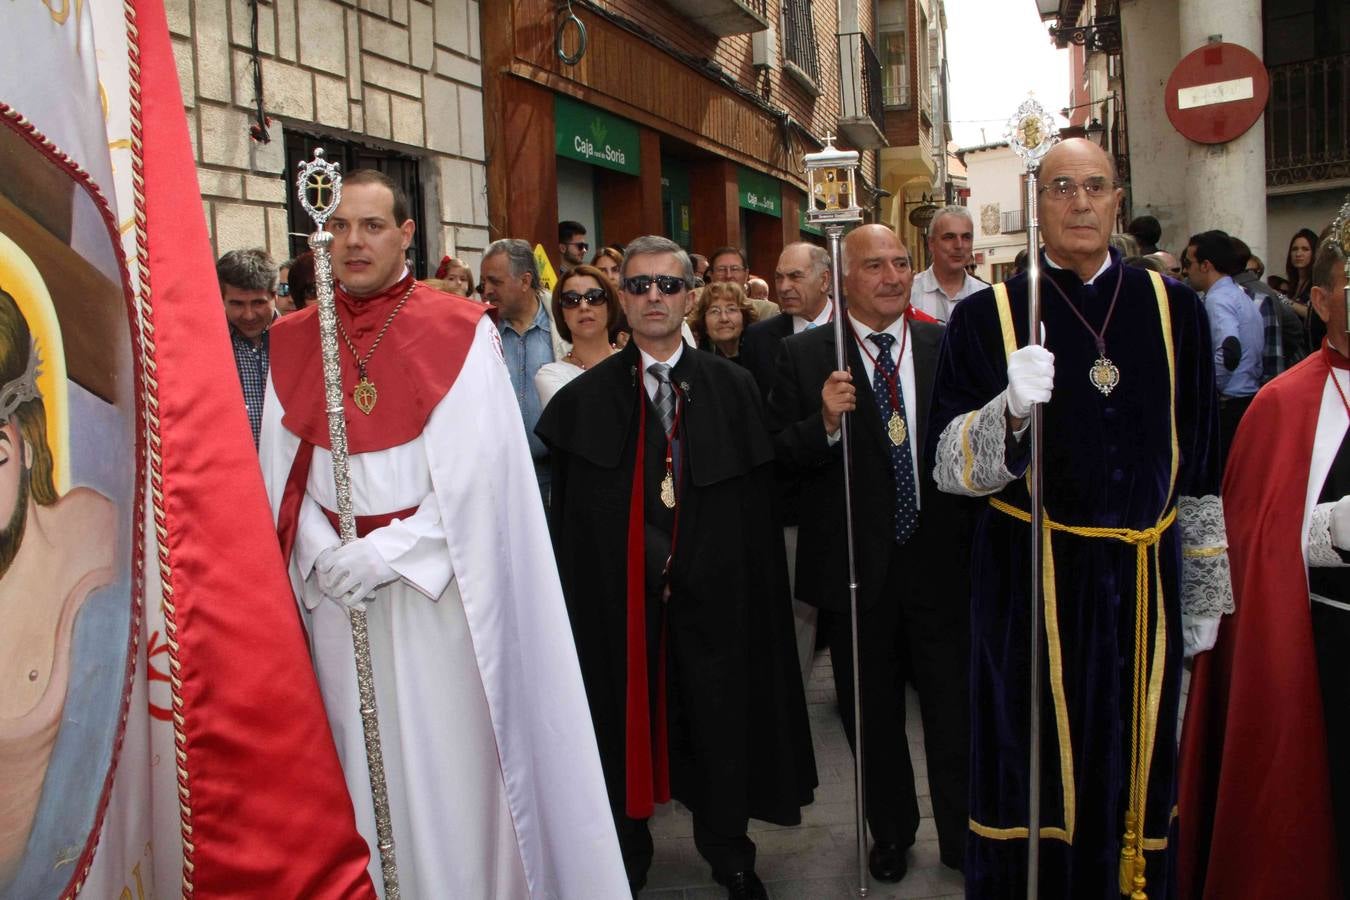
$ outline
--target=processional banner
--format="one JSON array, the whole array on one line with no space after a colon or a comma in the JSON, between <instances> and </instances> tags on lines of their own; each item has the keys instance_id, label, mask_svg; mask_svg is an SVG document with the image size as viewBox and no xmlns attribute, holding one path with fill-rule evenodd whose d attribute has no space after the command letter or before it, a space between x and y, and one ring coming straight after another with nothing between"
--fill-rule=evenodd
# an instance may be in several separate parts
<instances>
[{"instance_id":1,"label":"processional banner","mask_svg":"<svg viewBox=\"0 0 1350 900\"><path fill-rule=\"evenodd\" d=\"M0 81L0 900L83 896L129 900L170 896L371 897L366 846L358 835L270 517L225 325L162 2L18 0L5 6Z\"/></svg>"}]
</instances>

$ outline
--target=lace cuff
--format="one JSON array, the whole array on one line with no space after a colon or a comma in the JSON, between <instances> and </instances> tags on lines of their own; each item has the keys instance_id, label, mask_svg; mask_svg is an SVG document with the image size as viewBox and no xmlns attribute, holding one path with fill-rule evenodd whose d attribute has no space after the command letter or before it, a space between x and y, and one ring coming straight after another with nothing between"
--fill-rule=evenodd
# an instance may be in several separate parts
<instances>
[{"instance_id":1,"label":"lace cuff","mask_svg":"<svg viewBox=\"0 0 1350 900\"><path fill-rule=\"evenodd\" d=\"M938 443L934 476L939 489L948 493L974 497L992 494L1002 489L1016 477L1007 467L1006 453L1007 427L1005 419L1006 403L1004 394L1000 393L982 408L954 419L944 428Z\"/></svg>"},{"instance_id":2,"label":"lace cuff","mask_svg":"<svg viewBox=\"0 0 1350 900\"><path fill-rule=\"evenodd\" d=\"M1183 497L1179 498L1177 519L1182 537L1181 612L1188 617L1214 617L1234 612L1232 585L1222 502L1218 496L1208 495L1201 497Z\"/></svg>"},{"instance_id":3,"label":"lace cuff","mask_svg":"<svg viewBox=\"0 0 1350 900\"><path fill-rule=\"evenodd\" d=\"M1316 505L1312 511L1308 535L1308 566L1313 567L1343 567L1347 564L1334 544L1331 535L1332 512L1336 501Z\"/></svg>"}]
</instances>

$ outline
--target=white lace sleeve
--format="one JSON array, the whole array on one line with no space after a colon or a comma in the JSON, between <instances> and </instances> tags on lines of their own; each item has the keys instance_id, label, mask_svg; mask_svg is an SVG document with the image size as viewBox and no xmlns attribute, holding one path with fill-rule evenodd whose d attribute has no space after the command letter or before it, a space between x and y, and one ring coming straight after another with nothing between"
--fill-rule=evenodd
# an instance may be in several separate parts
<instances>
[{"instance_id":1,"label":"white lace sleeve","mask_svg":"<svg viewBox=\"0 0 1350 900\"><path fill-rule=\"evenodd\" d=\"M1222 502L1218 496L1207 495L1202 497L1183 497L1179 498L1177 519L1182 538L1181 603L1182 614L1192 618L1215 617L1233 612L1234 605Z\"/></svg>"},{"instance_id":2,"label":"white lace sleeve","mask_svg":"<svg viewBox=\"0 0 1350 900\"><path fill-rule=\"evenodd\" d=\"M1335 547L1331 534L1332 511L1337 502L1316 504L1312 512L1308 534L1308 565L1319 567L1344 567L1346 563Z\"/></svg>"},{"instance_id":3,"label":"white lace sleeve","mask_svg":"<svg viewBox=\"0 0 1350 900\"><path fill-rule=\"evenodd\" d=\"M984 496L998 492L1015 478L1006 466L1006 445L1007 427L1005 419L1006 403L1004 394L1000 393L982 408L953 419L941 433L937 449L934 476L938 487L944 492L966 496Z\"/></svg>"}]
</instances>

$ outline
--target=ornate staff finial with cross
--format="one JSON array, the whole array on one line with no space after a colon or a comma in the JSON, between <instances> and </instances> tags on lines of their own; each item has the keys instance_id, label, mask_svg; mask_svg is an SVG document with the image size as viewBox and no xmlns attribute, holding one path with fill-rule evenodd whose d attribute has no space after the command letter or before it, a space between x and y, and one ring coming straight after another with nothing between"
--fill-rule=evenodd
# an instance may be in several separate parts
<instances>
[{"instance_id":1,"label":"ornate staff finial with cross","mask_svg":"<svg viewBox=\"0 0 1350 900\"><path fill-rule=\"evenodd\" d=\"M324 225L340 201L342 182L339 164L326 160L323 148L315 148L313 160L299 163L296 184L299 202L314 223L317 230L322 231Z\"/></svg>"}]
</instances>

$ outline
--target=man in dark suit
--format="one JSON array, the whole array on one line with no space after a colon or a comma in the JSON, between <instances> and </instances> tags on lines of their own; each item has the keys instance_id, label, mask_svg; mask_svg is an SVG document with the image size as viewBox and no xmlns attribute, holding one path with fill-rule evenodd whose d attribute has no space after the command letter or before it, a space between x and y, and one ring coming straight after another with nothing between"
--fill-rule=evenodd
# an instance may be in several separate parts
<instances>
[{"instance_id":1,"label":"man in dark suit","mask_svg":"<svg viewBox=\"0 0 1350 900\"><path fill-rule=\"evenodd\" d=\"M829 291L831 275L829 253L823 248L804 241L786 246L780 256L775 273L775 283L781 314L753 323L745 332L741 349L741 362L754 376L766 400L776 373L775 364L779 343L785 338L830 321Z\"/></svg>"},{"instance_id":2,"label":"man in dark suit","mask_svg":"<svg viewBox=\"0 0 1350 900\"><path fill-rule=\"evenodd\" d=\"M907 871L906 849L913 843L920 818L905 732L904 685L907 678L918 688L941 861L954 869L961 866L967 829L969 508L938 490L914 448L924 446L928 410L943 328L906 316L913 275L909 253L895 233L883 225L865 225L847 235L842 261L849 314L844 326L850 371L837 371L834 328L818 328L782 341L768 409L780 471L800 486L800 541L814 552L797 556L796 596L820 607L820 627L828 638L844 727L853 742L853 677L840 424L842 413L851 412L853 503L858 596L867 816L874 842L869 861L872 875L880 881L898 882Z\"/></svg>"}]
</instances>

